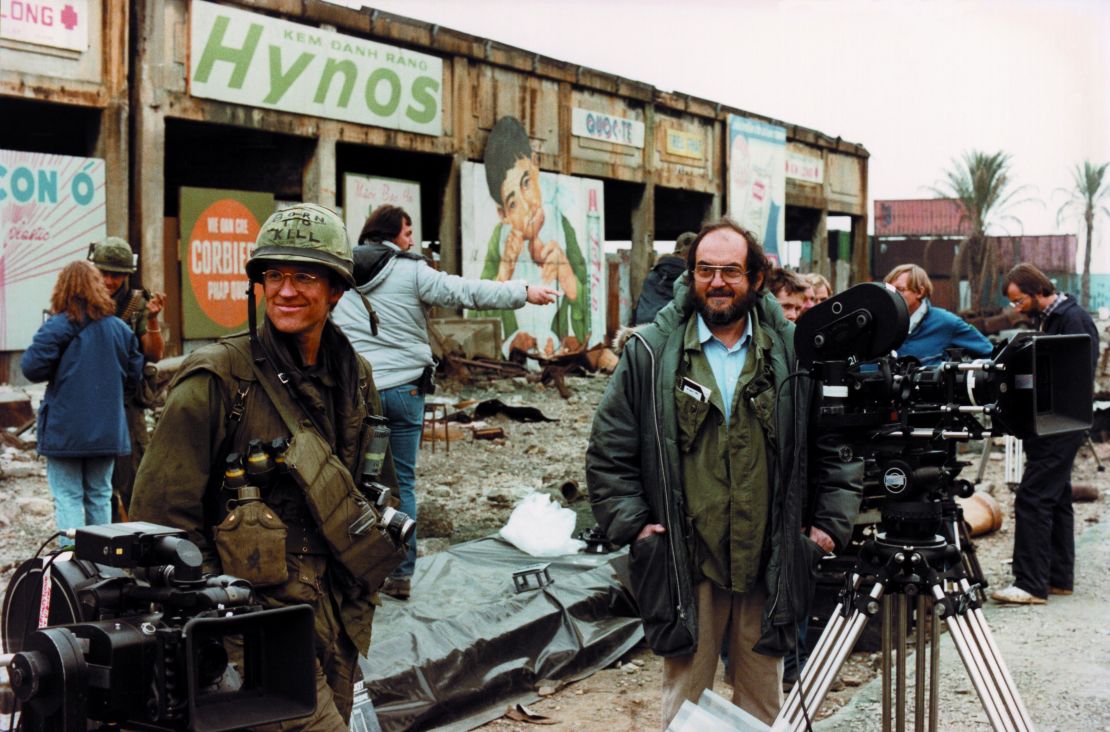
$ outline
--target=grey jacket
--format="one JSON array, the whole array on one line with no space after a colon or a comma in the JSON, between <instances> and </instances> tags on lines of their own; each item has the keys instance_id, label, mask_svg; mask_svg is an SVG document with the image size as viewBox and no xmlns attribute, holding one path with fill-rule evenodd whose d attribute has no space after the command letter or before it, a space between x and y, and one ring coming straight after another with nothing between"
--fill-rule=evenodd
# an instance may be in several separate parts
<instances>
[{"instance_id":1,"label":"grey jacket","mask_svg":"<svg viewBox=\"0 0 1110 732\"><path fill-rule=\"evenodd\" d=\"M399 255L391 257L370 280L358 287L358 292L348 291L333 310L332 319L348 338L357 352L372 364L376 387L380 390L418 382L423 370L434 363L427 330L427 308L432 306L478 309L517 309L526 303L527 283L522 280L503 282L467 279L435 270L419 257ZM368 313L360 297L359 291L369 299L379 319L378 336L372 335ZM373 243L356 248L356 253L365 246L384 246L398 249L391 242Z\"/></svg>"},{"instance_id":2,"label":"grey jacket","mask_svg":"<svg viewBox=\"0 0 1110 732\"><path fill-rule=\"evenodd\" d=\"M692 314L685 306L686 286L680 278L674 301L660 312L653 324L638 328L628 342L596 414L587 450L586 467L589 493L594 515L612 543L631 544L630 575L647 639L654 652L666 656L691 654L697 646L697 617L692 568L691 527L686 516L674 396L685 323ZM818 525L842 548L848 541L862 491L863 460L844 447L835 434L807 435L808 410L812 389L808 379L790 377L794 364L793 330L773 296L767 293L755 306L773 344L766 356L771 364L776 390L774 458L769 466L772 496L769 519L769 554L762 581L767 595L756 652L781 656L793 647L795 623L804 615L812 590L817 559L824 553L800 531L804 525ZM667 531L633 543L638 533L648 523L662 523ZM807 471L812 461L814 485L808 488Z\"/></svg>"}]
</instances>

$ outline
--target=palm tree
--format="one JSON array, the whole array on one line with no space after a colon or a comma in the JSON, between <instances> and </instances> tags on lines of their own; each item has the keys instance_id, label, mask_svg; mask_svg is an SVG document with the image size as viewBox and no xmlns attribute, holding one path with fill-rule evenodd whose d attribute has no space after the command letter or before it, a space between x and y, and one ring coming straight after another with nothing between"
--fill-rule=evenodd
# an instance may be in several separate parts
<instances>
[{"instance_id":1,"label":"palm tree","mask_svg":"<svg viewBox=\"0 0 1110 732\"><path fill-rule=\"evenodd\" d=\"M1081 282L1080 304L1085 308L1089 308L1090 280L1090 267L1092 254L1094 223L1098 211L1110 216L1110 209L1100 203L1110 197L1110 179L1105 176L1110 163L1097 165L1085 160L1082 165L1076 164L1073 173L1074 188L1069 191L1061 189L1067 196L1067 200L1062 204L1057 214L1057 226L1063 218L1078 212L1082 213L1086 237L1084 260Z\"/></svg>"},{"instance_id":2,"label":"palm tree","mask_svg":"<svg viewBox=\"0 0 1110 732\"><path fill-rule=\"evenodd\" d=\"M961 160L953 160L952 168L945 172L941 185L932 189L936 196L955 199L961 208L962 218L969 226L969 232L961 245L953 263L953 280L957 284L966 277L969 283L971 309L977 310L982 307L984 289L997 274L997 252L987 245L987 230L1001 226L1003 221L1020 222L1004 213L1026 187L1013 188L1009 173L1010 155L1001 151L991 154L973 150L964 153Z\"/></svg>"}]
</instances>

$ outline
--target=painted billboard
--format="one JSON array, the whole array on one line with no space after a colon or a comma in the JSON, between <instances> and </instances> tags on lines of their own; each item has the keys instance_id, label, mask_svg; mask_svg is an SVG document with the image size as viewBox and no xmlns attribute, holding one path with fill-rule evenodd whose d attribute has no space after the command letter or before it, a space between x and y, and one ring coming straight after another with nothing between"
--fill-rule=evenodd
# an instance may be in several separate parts
<instances>
[{"instance_id":1,"label":"painted billboard","mask_svg":"<svg viewBox=\"0 0 1110 732\"><path fill-rule=\"evenodd\" d=\"M729 115L729 171L728 210L732 218L751 231L763 242L766 253L778 264L785 226L786 129L782 127L734 115Z\"/></svg>"},{"instance_id":2,"label":"painted billboard","mask_svg":"<svg viewBox=\"0 0 1110 732\"><path fill-rule=\"evenodd\" d=\"M69 262L86 257L90 244L106 236L105 163L100 159L0 150L0 351L24 350L41 324L40 312L47 308L57 274Z\"/></svg>"},{"instance_id":3,"label":"painted billboard","mask_svg":"<svg viewBox=\"0 0 1110 732\"><path fill-rule=\"evenodd\" d=\"M436 136L442 134L442 95L443 61L438 57L201 0L191 2L189 91L193 96Z\"/></svg>"},{"instance_id":4,"label":"painted billboard","mask_svg":"<svg viewBox=\"0 0 1110 732\"><path fill-rule=\"evenodd\" d=\"M266 193L182 187L180 191L180 250L183 321L183 336L187 339L204 339L215 338L244 329L247 325L247 277L245 273L245 264L254 246L261 224L275 209L274 195Z\"/></svg>"},{"instance_id":5,"label":"painted billboard","mask_svg":"<svg viewBox=\"0 0 1110 732\"><path fill-rule=\"evenodd\" d=\"M405 180L345 173L344 178L344 198L343 211L345 223L352 246L358 245L358 236L371 212L379 206L387 204L403 208L412 220L412 239L419 246L422 241L420 186L418 182Z\"/></svg>"},{"instance_id":6,"label":"painted billboard","mask_svg":"<svg viewBox=\"0 0 1110 732\"><path fill-rule=\"evenodd\" d=\"M602 181L531 170L517 179L509 211L491 195L485 164L465 162L461 172L463 277L501 280L520 280L554 287L562 293L554 305L540 306L528 304L517 310L493 311L467 311L471 317L498 317L502 320L503 351L506 356L515 348L543 357L597 343L605 338L606 294L606 267L604 251L604 202ZM521 201L529 192L520 190L538 182L538 207L530 208L526 217L519 216Z\"/></svg>"}]
</instances>

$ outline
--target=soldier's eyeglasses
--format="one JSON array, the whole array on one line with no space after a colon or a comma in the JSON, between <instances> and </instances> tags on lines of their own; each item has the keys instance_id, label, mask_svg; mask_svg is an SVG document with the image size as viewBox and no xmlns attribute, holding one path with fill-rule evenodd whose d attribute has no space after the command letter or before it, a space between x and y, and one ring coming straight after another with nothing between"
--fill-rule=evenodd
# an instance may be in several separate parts
<instances>
[{"instance_id":1,"label":"soldier's eyeglasses","mask_svg":"<svg viewBox=\"0 0 1110 732\"><path fill-rule=\"evenodd\" d=\"M732 284L737 284L741 282L746 274L746 270L738 266L732 265L725 265L719 266L703 264L697 264L694 268L693 273L694 277L697 282L706 283L712 282L716 273L720 273L722 279L725 283Z\"/></svg>"},{"instance_id":2,"label":"soldier's eyeglasses","mask_svg":"<svg viewBox=\"0 0 1110 732\"><path fill-rule=\"evenodd\" d=\"M299 272L286 273L276 270L266 270L261 274L262 281L265 287L272 290L278 290L283 287L286 278L291 279L294 288L299 291L308 290L317 284L322 280L319 276L306 272Z\"/></svg>"}]
</instances>

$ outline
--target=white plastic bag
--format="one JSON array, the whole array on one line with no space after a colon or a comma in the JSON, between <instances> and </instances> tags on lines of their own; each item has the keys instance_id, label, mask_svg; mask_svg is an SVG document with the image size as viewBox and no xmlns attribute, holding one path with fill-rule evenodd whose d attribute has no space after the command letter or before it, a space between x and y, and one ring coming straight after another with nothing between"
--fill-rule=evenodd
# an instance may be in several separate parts
<instances>
[{"instance_id":1,"label":"white plastic bag","mask_svg":"<svg viewBox=\"0 0 1110 732\"><path fill-rule=\"evenodd\" d=\"M577 553L585 546L585 542L571 538L576 521L576 515L572 510L560 507L558 503L553 502L550 495L534 492L525 496L512 512L506 524L500 531L502 537L523 551L534 556L555 556Z\"/></svg>"}]
</instances>

